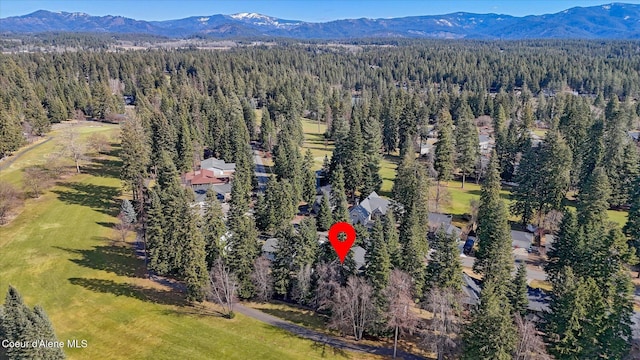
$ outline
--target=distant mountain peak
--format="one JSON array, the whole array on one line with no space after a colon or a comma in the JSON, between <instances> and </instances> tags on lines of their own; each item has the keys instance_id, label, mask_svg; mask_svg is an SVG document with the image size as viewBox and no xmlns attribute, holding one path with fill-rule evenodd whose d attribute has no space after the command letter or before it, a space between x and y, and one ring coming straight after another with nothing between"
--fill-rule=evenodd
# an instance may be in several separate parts
<instances>
[{"instance_id":1,"label":"distant mountain peak","mask_svg":"<svg viewBox=\"0 0 640 360\"><path fill-rule=\"evenodd\" d=\"M146 21L117 16L93 16L80 12L55 12L39 10L27 15L4 18L0 18L0 33L73 32L132 33L159 35L177 38L204 35L220 38L229 37L283 37L306 39L397 38L475 39L504 39L561 38L604 39L640 39L640 5L614 2L590 7L574 7L554 14L534 15L519 17L502 14L477 14L460 11L439 15L414 15L405 17L371 19L367 18L334 20L326 22L309 22L282 19L254 12L244 12L228 15L218 14L202 16L194 16L182 19L158 21Z\"/></svg>"},{"instance_id":2,"label":"distant mountain peak","mask_svg":"<svg viewBox=\"0 0 640 360\"><path fill-rule=\"evenodd\" d=\"M236 13L229 16L235 19L269 19L269 20L273 19L272 17L264 15L257 13L253 13L244 12L240 13Z\"/></svg>"}]
</instances>

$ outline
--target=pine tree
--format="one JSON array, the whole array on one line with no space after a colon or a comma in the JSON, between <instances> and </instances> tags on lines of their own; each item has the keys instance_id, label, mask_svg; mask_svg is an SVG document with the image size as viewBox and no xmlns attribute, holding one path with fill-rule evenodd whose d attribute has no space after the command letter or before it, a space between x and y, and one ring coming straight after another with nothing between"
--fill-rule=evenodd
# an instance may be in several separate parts
<instances>
[{"instance_id":1,"label":"pine tree","mask_svg":"<svg viewBox=\"0 0 640 360\"><path fill-rule=\"evenodd\" d=\"M530 102L527 102L524 107L522 115L522 125L524 129L529 130L533 129L535 120L534 117L533 110L532 106Z\"/></svg>"},{"instance_id":2,"label":"pine tree","mask_svg":"<svg viewBox=\"0 0 640 360\"><path fill-rule=\"evenodd\" d=\"M376 220L372 229L370 239L371 244L366 254L365 260L366 264L365 275L371 284L374 290L374 294L379 297L382 291L388 284L391 268L390 257L388 249L388 244L384 238L384 230L382 220Z\"/></svg>"},{"instance_id":3,"label":"pine tree","mask_svg":"<svg viewBox=\"0 0 640 360\"><path fill-rule=\"evenodd\" d=\"M50 342L57 341L53 327L43 308L37 305L33 310L29 309L24 303L22 297L19 293L13 286L9 286L4 305L0 307L0 334L2 339L12 342L22 342L43 341ZM0 355L9 359L50 359L55 360L66 358L61 348L55 347L10 347L6 348L3 346L0 351Z\"/></svg>"},{"instance_id":4,"label":"pine tree","mask_svg":"<svg viewBox=\"0 0 640 360\"><path fill-rule=\"evenodd\" d=\"M24 139L17 115L5 109L4 105L0 103L0 118L4 119L0 123L0 158L3 158L18 149L24 144Z\"/></svg>"},{"instance_id":5,"label":"pine tree","mask_svg":"<svg viewBox=\"0 0 640 360\"><path fill-rule=\"evenodd\" d=\"M326 231L330 228L334 221L333 220L331 207L328 196L324 195L322 197L320 208L318 212L317 221L317 227L319 231Z\"/></svg>"},{"instance_id":6,"label":"pine tree","mask_svg":"<svg viewBox=\"0 0 640 360\"><path fill-rule=\"evenodd\" d=\"M462 267L457 242L457 238L455 234L449 235L445 232L444 228L440 228L436 233L435 240L433 243L433 250L430 261L427 266L426 274L427 288L431 289L436 288L443 289L449 289L457 292L461 290L462 282Z\"/></svg>"},{"instance_id":7,"label":"pine tree","mask_svg":"<svg viewBox=\"0 0 640 360\"><path fill-rule=\"evenodd\" d=\"M253 263L259 254L259 249L257 241L258 234L256 229L254 220L250 217L246 216L241 216L229 220L229 228L231 236L227 243L228 249L227 257L229 266L232 271L236 276L238 281L238 295L240 298L247 299L252 297L254 292L254 286L251 280L251 276L253 268Z\"/></svg>"},{"instance_id":8,"label":"pine tree","mask_svg":"<svg viewBox=\"0 0 640 360\"><path fill-rule=\"evenodd\" d=\"M193 301L202 302L205 298L205 289L208 283L208 271L206 259L207 255L206 250L206 244L202 235L197 228L197 214L192 214L192 220L184 226L190 231L190 239L187 239L184 252L185 252L183 269L185 281L187 289L187 299Z\"/></svg>"},{"instance_id":9,"label":"pine tree","mask_svg":"<svg viewBox=\"0 0 640 360\"><path fill-rule=\"evenodd\" d=\"M253 107L249 101L243 99L242 104L243 117L245 122L245 125L248 131L249 138L253 140L256 139L255 133L256 121L256 116Z\"/></svg>"},{"instance_id":10,"label":"pine tree","mask_svg":"<svg viewBox=\"0 0 640 360\"><path fill-rule=\"evenodd\" d=\"M536 214L541 219L546 212L553 210L559 210L570 184L571 153L558 131L550 130L547 134L545 141L540 147L528 149L520 162L516 179L518 185L513 192L514 202L511 209L514 214L520 215L523 224L527 224Z\"/></svg>"},{"instance_id":11,"label":"pine tree","mask_svg":"<svg viewBox=\"0 0 640 360\"><path fill-rule=\"evenodd\" d=\"M417 298L422 298L425 284L425 267L426 258L429 249L426 237L427 233L421 219L416 211L411 211L406 214L401 227L399 237L401 245L402 243L401 252L402 256L401 269L407 272L412 276L414 293Z\"/></svg>"},{"instance_id":12,"label":"pine tree","mask_svg":"<svg viewBox=\"0 0 640 360\"><path fill-rule=\"evenodd\" d=\"M276 132L275 127L272 120L269 115L269 111L264 107L262 110L262 116L260 130L260 140L264 149L268 151L272 151L273 147L276 137Z\"/></svg>"},{"instance_id":13,"label":"pine tree","mask_svg":"<svg viewBox=\"0 0 640 360\"><path fill-rule=\"evenodd\" d=\"M383 219L383 229L385 241L386 242L390 258L391 266L394 268L400 268L402 260L402 255L399 240L399 235L395 218L393 211L390 208L385 215Z\"/></svg>"},{"instance_id":14,"label":"pine tree","mask_svg":"<svg viewBox=\"0 0 640 360\"><path fill-rule=\"evenodd\" d=\"M511 310L506 297L491 280L486 280L480 296L480 302L477 308L472 312L471 321L466 327L462 335L463 343L463 350L462 359L469 360L483 359L506 360L512 360L512 353L515 349L516 343L516 330L511 318Z\"/></svg>"},{"instance_id":15,"label":"pine tree","mask_svg":"<svg viewBox=\"0 0 640 360\"><path fill-rule=\"evenodd\" d=\"M220 240L227 230L224 222L222 210L221 206L214 191L210 189L207 192L205 202L204 213L201 231L204 238L207 269L211 269L216 259L222 255L223 247Z\"/></svg>"},{"instance_id":16,"label":"pine tree","mask_svg":"<svg viewBox=\"0 0 640 360\"><path fill-rule=\"evenodd\" d=\"M500 180L497 165L497 158L494 152L489 164L486 178L481 190L480 204L478 211L478 249L474 266L474 271L483 274L485 281L492 280L498 291L507 287L513 265L510 228L508 222L508 214L504 203L500 196Z\"/></svg>"},{"instance_id":17,"label":"pine tree","mask_svg":"<svg viewBox=\"0 0 640 360\"><path fill-rule=\"evenodd\" d=\"M147 171L151 161L151 150L149 146L150 139L140 120L133 118L126 121L122 124L122 128L120 137L121 141L121 150L119 155L122 160L120 177L124 182L126 188L132 191L133 195L133 199L142 207L142 193L144 185L144 181L147 177Z\"/></svg>"},{"instance_id":18,"label":"pine tree","mask_svg":"<svg viewBox=\"0 0 640 360\"><path fill-rule=\"evenodd\" d=\"M607 176L603 168L596 167L585 183L584 187L579 194L579 200L577 206L578 214L578 223L583 224L598 224L602 225L607 217L607 211L609 207L609 201L611 190Z\"/></svg>"},{"instance_id":19,"label":"pine tree","mask_svg":"<svg viewBox=\"0 0 640 360\"><path fill-rule=\"evenodd\" d=\"M467 103L464 103L462 113L455 131L455 147L457 155L456 160L456 164L462 174L462 187L463 189L467 175L472 173L475 169L479 154L479 143L478 132L473 119L473 115Z\"/></svg>"},{"instance_id":20,"label":"pine tree","mask_svg":"<svg viewBox=\"0 0 640 360\"><path fill-rule=\"evenodd\" d=\"M455 152L452 126L453 125L451 116L447 109L443 109L440 113L436 127L438 134L438 140L435 145L434 156L434 168L438 174L436 179L439 181L448 181L452 179L454 167L454 162Z\"/></svg>"},{"instance_id":21,"label":"pine tree","mask_svg":"<svg viewBox=\"0 0 640 360\"><path fill-rule=\"evenodd\" d=\"M345 186L347 191L351 196L355 196L355 191L361 187L362 179L365 158L363 146L363 140L359 116L354 115L351 121L349 133L347 139L346 152L342 163L345 176Z\"/></svg>"},{"instance_id":22,"label":"pine tree","mask_svg":"<svg viewBox=\"0 0 640 360\"><path fill-rule=\"evenodd\" d=\"M363 122L363 135L364 161L362 185L360 189L361 194L367 195L368 194L379 191L382 184L382 178L379 173L380 169L380 163L382 159L381 153L382 149L382 137L380 127L380 125L376 119L370 116Z\"/></svg>"},{"instance_id":23,"label":"pine tree","mask_svg":"<svg viewBox=\"0 0 640 360\"><path fill-rule=\"evenodd\" d=\"M526 266L524 263L520 263L520 264L517 268L516 274L510 287L509 298L511 305L512 310L514 314L519 314L522 318L527 314L528 304L528 296L527 273Z\"/></svg>"},{"instance_id":24,"label":"pine tree","mask_svg":"<svg viewBox=\"0 0 640 360\"><path fill-rule=\"evenodd\" d=\"M170 266L168 256L170 251L168 245L165 240L166 222L160 198L158 194L154 189L149 189L149 208L147 211L146 236L145 234L148 257L147 265L149 269L160 274L165 274L169 272Z\"/></svg>"},{"instance_id":25,"label":"pine tree","mask_svg":"<svg viewBox=\"0 0 640 360\"><path fill-rule=\"evenodd\" d=\"M291 225L287 225L279 229L276 235L278 243L274 256L272 267L272 273L274 284L273 286L275 294L286 298L289 292L291 283L293 264L293 260L295 256L295 252L296 236Z\"/></svg>"},{"instance_id":26,"label":"pine tree","mask_svg":"<svg viewBox=\"0 0 640 360\"><path fill-rule=\"evenodd\" d=\"M124 214L124 218L125 220L128 224L132 224L136 222L136 214L134 209L131 203L128 199L124 199L121 206L121 213Z\"/></svg>"},{"instance_id":27,"label":"pine tree","mask_svg":"<svg viewBox=\"0 0 640 360\"><path fill-rule=\"evenodd\" d=\"M310 149L307 149L304 157L302 173L304 177L303 184L303 199L307 204L308 210L310 211L316 195L316 179L315 172L313 169L314 161L313 156Z\"/></svg>"},{"instance_id":28,"label":"pine tree","mask_svg":"<svg viewBox=\"0 0 640 360\"><path fill-rule=\"evenodd\" d=\"M633 185L630 190L630 196L631 202L627 221L624 227L624 233L628 236L636 250L636 254L640 254L640 175L635 180Z\"/></svg>"},{"instance_id":29,"label":"pine tree","mask_svg":"<svg viewBox=\"0 0 640 360\"><path fill-rule=\"evenodd\" d=\"M344 222L349 222L349 218L347 198L345 192L345 187L344 172L341 164L336 169L332 174L331 183L331 202L333 209L333 220L337 222L343 221Z\"/></svg>"},{"instance_id":30,"label":"pine tree","mask_svg":"<svg viewBox=\"0 0 640 360\"><path fill-rule=\"evenodd\" d=\"M545 269L549 281L554 282L559 275L561 270L566 267L571 267L577 264L582 245L578 235L578 228L576 214L571 210L565 209L559 233L557 235L552 248L547 253L548 260Z\"/></svg>"}]
</instances>

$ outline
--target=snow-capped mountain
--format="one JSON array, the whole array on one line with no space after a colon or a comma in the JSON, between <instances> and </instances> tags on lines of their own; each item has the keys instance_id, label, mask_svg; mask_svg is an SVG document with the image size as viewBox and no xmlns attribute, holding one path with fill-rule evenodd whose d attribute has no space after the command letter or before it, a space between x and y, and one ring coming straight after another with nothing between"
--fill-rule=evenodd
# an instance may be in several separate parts
<instances>
[{"instance_id":1,"label":"snow-capped mountain","mask_svg":"<svg viewBox=\"0 0 640 360\"><path fill-rule=\"evenodd\" d=\"M32 33L54 31L85 32L139 33L177 37L204 35L215 37L276 37L332 39L387 37L473 39L575 38L596 39L640 39L640 5L635 4L613 3L599 6L573 8L553 14L519 17L495 14L477 14L461 12L442 15L418 16L384 19L348 19L317 23L282 19L251 12L245 12L229 15L220 14L197 16L182 19L162 21L143 21L117 16L91 16L83 13L53 12L41 10L27 15L0 19L0 32Z\"/></svg>"}]
</instances>

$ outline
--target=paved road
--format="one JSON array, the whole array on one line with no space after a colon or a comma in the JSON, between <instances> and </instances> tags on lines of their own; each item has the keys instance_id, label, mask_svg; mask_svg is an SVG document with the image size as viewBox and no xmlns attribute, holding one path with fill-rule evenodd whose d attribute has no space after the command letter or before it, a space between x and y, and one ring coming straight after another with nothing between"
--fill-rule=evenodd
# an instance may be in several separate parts
<instances>
[{"instance_id":1,"label":"paved road","mask_svg":"<svg viewBox=\"0 0 640 360\"><path fill-rule=\"evenodd\" d=\"M362 344L354 344L335 337L324 334L283 320L255 309L250 308L240 304L234 304L234 311L276 327L280 328L307 339L339 349L344 350L374 354L384 356L393 356L393 348L378 347ZM425 358L417 355L408 353L398 350L397 355L398 359L405 359L416 360Z\"/></svg>"},{"instance_id":2,"label":"paved road","mask_svg":"<svg viewBox=\"0 0 640 360\"><path fill-rule=\"evenodd\" d=\"M253 149L255 168L255 174L258 180L259 188L260 192L264 192L265 188L269 178L268 172L262 161L262 158L259 150L254 147Z\"/></svg>"}]
</instances>

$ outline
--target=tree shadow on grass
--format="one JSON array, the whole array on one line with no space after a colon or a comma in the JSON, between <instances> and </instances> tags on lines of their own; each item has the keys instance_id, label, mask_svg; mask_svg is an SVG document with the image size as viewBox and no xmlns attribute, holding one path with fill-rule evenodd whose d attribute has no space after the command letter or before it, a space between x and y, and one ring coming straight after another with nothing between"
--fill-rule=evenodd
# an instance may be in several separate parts
<instances>
[{"instance_id":1,"label":"tree shadow on grass","mask_svg":"<svg viewBox=\"0 0 640 360\"><path fill-rule=\"evenodd\" d=\"M109 272L120 276L135 277L143 278L145 274L144 268L140 262L136 257L134 251L128 247L108 245L109 246L97 246L91 249L72 249L59 247L55 247L73 254L81 255L80 258L69 259L73 262L83 267Z\"/></svg>"},{"instance_id":2,"label":"tree shadow on grass","mask_svg":"<svg viewBox=\"0 0 640 360\"><path fill-rule=\"evenodd\" d=\"M320 352L322 357L329 356L333 358L340 357L345 358L349 358L348 353L343 349L335 345L339 344L348 346L348 344L338 339L318 333L318 332L296 325L283 321L282 321L275 325L264 324L262 325L272 331L276 332L279 337L298 338L305 338L312 341L311 348Z\"/></svg>"},{"instance_id":3,"label":"tree shadow on grass","mask_svg":"<svg viewBox=\"0 0 640 360\"><path fill-rule=\"evenodd\" d=\"M120 190L115 187L83 183L71 182L69 183L61 183L60 185L67 188L69 190L54 190L60 200L68 204L85 206L97 211L113 216L117 215L118 208L116 203L115 198L120 195Z\"/></svg>"},{"instance_id":4,"label":"tree shadow on grass","mask_svg":"<svg viewBox=\"0 0 640 360\"><path fill-rule=\"evenodd\" d=\"M80 278L68 278L70 284L81 286L90 291L102 293L110 293L119 296L124 296L148 302L165 305L186 306L189 304L182 294L174 291L161 291L156 289L148 288L126 283L118 283L111 280Z\"/></svg>"},{"instance_id":5,"label":"tree shadow on grass","mask_svg":"<svg viewBox=\"0 0 640 360\"><path fill-rule=\"evenodd\" d=\"M201 316L213 317L226 318L225 314L219 311L214 310L210 308L205 307L201 305L192 305L192 306L177 308L179 309L165 309L160 312L164 315L187 316L192 316L203 317Z\"/></svg>"},{"instance_id":6,"label":"tree shadow on grass","mask_svg":"<svg viewBox=\"0 0 640 360\"><path fill-rule=\"evenodd\" d=\"M96 224L109 228L115 228L113 227L117 224L114 222L96 222Z\"/></svg>"},{"instance_id":7,"label":"tree shadow on grass","mask_svg":"<svg viewBox=\"0 0 640 360\"><path fill-rule=\"evenodd\" d=\"M290 310L266 308L259 310L263 312L279 318L284 319L303 326L319 330L323 330L326 320L317 318L309 311L306 313L302 313Z\"/></svg>"},{"instance_id":8,"label":"tree shadow on grass","mask_svg":"<svg viewBox=\"0 0 640 360\"><path fill-rule=\"evenodd\" d=\"M92 160L92 162L85 165L81 167L81 172L84 173L99 177L115 178L119 178L120 174L120 169L122 165L122 161L118 160L112 159L97 158Z\"/></svg>"}]
</instances>

